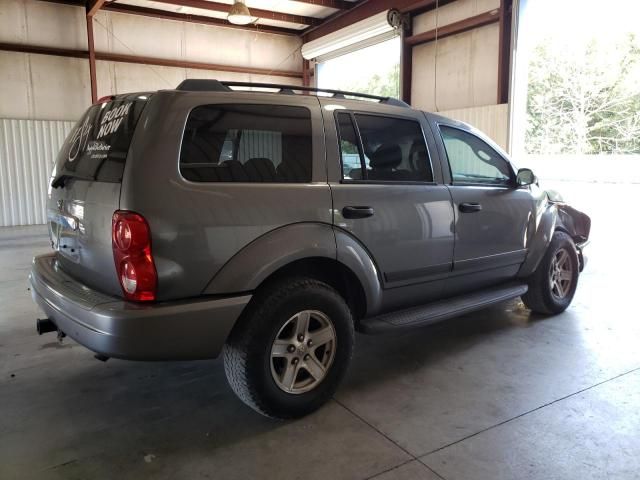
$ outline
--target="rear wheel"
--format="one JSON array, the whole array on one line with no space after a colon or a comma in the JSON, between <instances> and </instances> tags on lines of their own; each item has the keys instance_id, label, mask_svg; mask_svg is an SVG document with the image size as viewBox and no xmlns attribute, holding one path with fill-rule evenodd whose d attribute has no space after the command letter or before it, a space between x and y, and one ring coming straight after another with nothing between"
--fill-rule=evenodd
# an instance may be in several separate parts
<instances>
[{"instance_id":1,"label":"rear wheel","mask_svg":"<svg viewBox=\"0 0 640 480\"><path fill-rule=\"evenodd\" d=\"M350 311L344 299L330 286L317 280L308 278L297 278L276 283L257 293L249 309L234 328L224 348L224 362L226 375L230 385L240 399L259 413L275 418L293 418L305 415L317 409L333 395L349 364L353 350L354 334L353 323Z\"/></svg>"},{"instance_id":2,"label":"rear wheel","mask_svg":"<svg viewBox=\"0 0 640 480\"><path fill-rule=\"evenodd\" d=\"M546 253L535 271L528 280L529 290L522 298L524 304L533 311L544 314L556 314L562 312L570 305L577 287L579 272L579 261L575 245L570 236L563 232L555 232Z\"/></svg>"}]
</instances>

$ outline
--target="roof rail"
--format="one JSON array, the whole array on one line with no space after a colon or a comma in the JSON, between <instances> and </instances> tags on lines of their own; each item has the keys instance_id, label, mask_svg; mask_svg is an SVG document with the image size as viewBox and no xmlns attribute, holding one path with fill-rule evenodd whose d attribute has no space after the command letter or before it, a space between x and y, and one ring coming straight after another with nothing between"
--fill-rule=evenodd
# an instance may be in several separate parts
<instances>
[{"instance_id":1,"label":"roof rail","mask_svg":"<svg viewBox=\"0 0 640 480\"><path fill-rule=\"evenodd\" d=\"M204 79L186 79L177 86L176 90L187 91L231 91L231 89L218 80Z\"/></svg>"},{"instance_id":2,"label":"roof rail","mask_svg":"<svg viewBox=\"0 0 640 480\"><path fill-rule=\"evenodd\" d=\"M361 93L302 86L265 83L223 81L204 79L187 79L180 83L176 89L183 91L207 91L224 92L233 91L232 87L249 87L275 89L277 93L288 94L295 94L295 91L331 94L331 98L342 99L349 97L363 98L377 101L383 104L411 108L408 104L392 97L385 97Z\"/></svg>"}]
</instances>

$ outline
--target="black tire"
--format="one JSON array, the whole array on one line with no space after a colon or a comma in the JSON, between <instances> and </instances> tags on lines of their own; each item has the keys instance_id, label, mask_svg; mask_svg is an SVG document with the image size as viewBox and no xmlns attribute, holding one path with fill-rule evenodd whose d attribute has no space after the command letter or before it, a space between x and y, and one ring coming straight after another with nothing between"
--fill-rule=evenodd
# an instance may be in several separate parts
<instances>
[{"instance_id":1,"label":"black tire","mask_svg":"<svg viewBox=\"0 0 640 480\"><path fill-rule=\"evenodd\" d=\"M579 260L575 245L571 237L564 232L556 231L553 236L549 246L543 258L535 271L528 279L528 292L521 297L524 304L531 310L537 313L548 315L558 314L566 310L572 301L577 287L579 274ZM558 255L561 250L567 252L569 261L571 265L571 283L565 295L560 298L552 292L552 285L550 279L553 259Z\"/></svg>"},{"instance_id":2,"label":"black tire","mask_svg":"<svg viewBox=\"0 0 640 480\"><path fill-rule=\"evenodd\" d=\"M232 331L223 350L225 372L231 388L244 403L265 416L284 419L301 417L316 410L331 398L344 375L351 360L354 342L354 326L350 310L342 296L326 283L310 278L291 278L269 285L258 291L248 308ZM315 310L324 314L333 326L335 335L335 352L323 378L314 388L303 393L288 393L279 387L272 373L271 347L284 324L300 311Z\"/></svg>"}]
</instances>

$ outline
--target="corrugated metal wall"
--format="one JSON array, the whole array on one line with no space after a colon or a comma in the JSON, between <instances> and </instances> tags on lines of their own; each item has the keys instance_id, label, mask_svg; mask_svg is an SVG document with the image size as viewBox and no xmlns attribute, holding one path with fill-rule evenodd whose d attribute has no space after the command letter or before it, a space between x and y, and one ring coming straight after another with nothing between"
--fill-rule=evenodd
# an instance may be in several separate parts
<instances>
[{"instance_id":1,"label":"corrugated metal wall","mask_svg":"<svg viewBox=\"0 0 640 480\"><path fill-rule=\"evenodd\" d=\"M56 156L66 136L73 126L75 122L61 121L29 120L0 119L0 226L44 224L46 220L45 213L47 182Z\"/></svg>"}]
</instances>

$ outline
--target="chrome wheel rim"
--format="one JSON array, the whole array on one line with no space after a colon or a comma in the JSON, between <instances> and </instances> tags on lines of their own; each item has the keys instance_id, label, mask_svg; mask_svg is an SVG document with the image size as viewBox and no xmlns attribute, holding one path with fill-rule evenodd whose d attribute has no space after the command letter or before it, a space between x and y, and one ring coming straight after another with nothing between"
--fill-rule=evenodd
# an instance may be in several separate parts
<instances>
[{"instance_id":1,"label":"chrome wheel rim","mask_svg":"<svg viewBox=\"0 0 640 480\"><path fill-rule=\"evenodd\" d=\"M573 281L573 267L570 256L567 250L562 248L555 253L551 263L549 274L550 289L553 297L558 300L561 300L567 297L571 289Z\"/></svg>"},{"instance_id":2,"label":"chrome wheel rim","mask_svg":"<svg viewBox=\"0 0 640 480\"><path fill-rule=\"evenodd\" d=\"M319 311L311 310L306 310L298 313L289 318L278 332L272 345L270 356L271 372L276 385L282 390L291 394L299 394L307 392L316 387L326 376L333 362L335 356L337 339L334 327L328 316Z\"/></svg>"}]
</instances>

